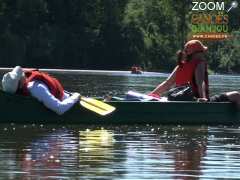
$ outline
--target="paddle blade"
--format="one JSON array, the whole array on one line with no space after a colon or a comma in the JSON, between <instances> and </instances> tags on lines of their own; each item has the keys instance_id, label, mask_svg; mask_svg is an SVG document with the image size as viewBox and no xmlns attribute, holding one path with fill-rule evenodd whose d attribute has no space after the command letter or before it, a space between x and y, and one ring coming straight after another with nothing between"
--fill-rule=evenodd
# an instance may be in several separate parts
<instances>
[{"instance_id":1,"label":"paddle blade","mask_svg":"<svg viewBox=\"0 0 240 180\"><path fill-rule=\"evenodd\" d=\"M80 104L84 107L101 115L104 116L113 112L116 108L108 104L98 100L92 98L82 97L81 96Z\"/></svg>"}]
</instances>

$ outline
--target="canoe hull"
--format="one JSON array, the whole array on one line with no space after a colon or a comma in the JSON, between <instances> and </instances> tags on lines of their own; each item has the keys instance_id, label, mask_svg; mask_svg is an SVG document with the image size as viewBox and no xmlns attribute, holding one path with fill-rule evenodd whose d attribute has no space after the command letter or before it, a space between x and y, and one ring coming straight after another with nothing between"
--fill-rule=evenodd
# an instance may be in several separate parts
<instances>
[{"instance_id":1,"label":"canoe hull","mask_svg":"<svg viewBox=\"0 0 240 180\"><path fill-rule=\"evenodd\" d=\"M61 116L57 115L53 112L44 107L41 103L30 97L26 97L15 95L6 94L1 91L0 94L0 104L1 112L0 123L42 123L73 124L178 124L199 125L240 124L240 114L234 104L228 103L208 103L186 102L139 102L113 101L108 103L116 107L116 111L108 116L100 116L82 107L77 103L72 109Z\"/></svg>"}]
</instances>

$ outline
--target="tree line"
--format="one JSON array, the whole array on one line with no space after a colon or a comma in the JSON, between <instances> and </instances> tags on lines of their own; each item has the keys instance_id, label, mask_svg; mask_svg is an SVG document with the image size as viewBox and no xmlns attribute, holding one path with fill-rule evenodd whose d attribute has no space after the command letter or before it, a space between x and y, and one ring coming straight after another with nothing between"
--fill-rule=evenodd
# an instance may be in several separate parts
<instances>
[{"instance_id":1,"label":"tree line","mask_svg":"<svg viewBox=\"0 0 240 180\"><path fill-rule=\"evenodd\" d=\"M182 48L187 39L190 30L191 0L180 1L172 0L60 0L0 0L0 66L5 67L20 65L24 67L49 68L99 69L120 70L128 70L133 65L140 65L144 70L159 71L169 71L176 65L176 51ZM203 42L209 46L208 59L210 69L217 72L240 72L240 30L239 22L240 16L239 9L235 9L229 16L229 24L233 38L228 40L213 42Z\"/></svg>"}]
</instances>

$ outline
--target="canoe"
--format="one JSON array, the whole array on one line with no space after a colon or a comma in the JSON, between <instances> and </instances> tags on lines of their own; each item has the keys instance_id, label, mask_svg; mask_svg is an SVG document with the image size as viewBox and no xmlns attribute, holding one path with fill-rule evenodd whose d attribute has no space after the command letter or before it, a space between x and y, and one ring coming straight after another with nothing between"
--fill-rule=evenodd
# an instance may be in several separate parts
<instances>
[{"instance_id":1,"label":"canoe","mask_svg":"<svg viewBox=\"0 0 240 180\"><path fill-rule=\"evenodd\" d=\"M143 72L139 70L137 71L131 71L131 74L142 74Z\"/></svg>"},{"instance_id":2,"label":"canoe","mask_svg":"<svg viewBox=\"0 0 240 180\"><path fill-rule=\"evenodd\" d=\"M240 124L240 114L234 104L228 102L214 103L207 102L203 103L193 102L164 102L148 101L144 102L136 101L112 101L107 102L117 108L112 114L105 116L101 116L84 108L78 103L70 110L63 115L60 116L49 110L36 100L30 97L8 94L0 90L0 102L1 114L0 123L38 123L77 124L123 124L127 125L134 124L168 124L181 125L185 124L192 125L213 125Z\"/></svg>"}]
</instances>

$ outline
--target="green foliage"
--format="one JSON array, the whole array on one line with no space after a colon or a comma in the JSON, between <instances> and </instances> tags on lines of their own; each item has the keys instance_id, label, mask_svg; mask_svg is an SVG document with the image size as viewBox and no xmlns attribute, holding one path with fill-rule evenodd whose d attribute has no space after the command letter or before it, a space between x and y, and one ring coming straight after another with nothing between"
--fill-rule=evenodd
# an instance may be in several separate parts
<instances>
[{"instance_id":1,"label":"green foliage","mask_svg":"<svg viewBox=\"0 0 240 180\"><path fill-rule=\"evenodd\" d=\"M131 0L128 4L125 13L125 17L123 22L125 26L129 26L133 27L142 34L142 41L137 41L144 44L137 46L144 49L139 49L139 57L144 65L145 67L157 70L158 69L164 70L172 68L175 64L175 52L179 42L176 42L174 39L176 32L176 26L175 13L169 1L165 0L160 1L158 0ZM131 43L134 45L135 43Z\"/></svg>"},{"instance_id":2,"label":"green foliage","mask_svg":"<svg viewBox=\"0 0 240 180\"><path fill-rule=\"evenodd\" d=\"M239 52L240 46L240 31L234 31L236 32L232 32L233 38L233 39L228 40L221 44L221 45L218 49L217 53L219 54L219 61L217 65L217 71L224 72L226 73L239 72L240 68L240 50Z\"/></svg>"},{"instance_id":3,"label":"green foliage","mask_svg":"<svg viewBox=\"0 0 240 180\"><path fill-rule=\"evenodd\" d=\"M128 69L133 65L140 65L146 70L169 71L175 66L176 62L175 52L182 48L187 39L190 29L191 0L180 1L172 0L65 0L0 0L0 66L10 66L21 65L27 67L72 68L93 69ZM210 69L214 71L225 72L240 72L240 48L239 11L235 10L229 15L231 31L233 32L233 38L227 41L207 43L209 50L208 56Z\"/></svg>"}]
</instances>

